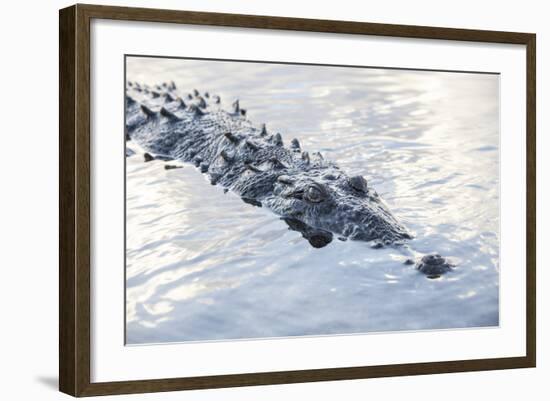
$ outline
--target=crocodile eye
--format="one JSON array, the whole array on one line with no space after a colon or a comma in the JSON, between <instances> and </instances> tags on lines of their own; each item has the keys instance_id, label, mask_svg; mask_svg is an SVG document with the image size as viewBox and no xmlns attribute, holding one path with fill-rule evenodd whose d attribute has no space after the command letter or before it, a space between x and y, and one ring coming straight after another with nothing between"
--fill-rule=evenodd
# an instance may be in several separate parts
<instances>
[{"instance_id":1,"label":"crocodile eye","mask_svg":"<svg viewBox=\"0 0 550 401\"><path fill-rule=\"evenodd\" d=\"M304 194L304 198L308 201L314 203L318 203L324 200L326 197L325 193L319 188L315 186L309 186Z\"/></svg>"}]
</instances>

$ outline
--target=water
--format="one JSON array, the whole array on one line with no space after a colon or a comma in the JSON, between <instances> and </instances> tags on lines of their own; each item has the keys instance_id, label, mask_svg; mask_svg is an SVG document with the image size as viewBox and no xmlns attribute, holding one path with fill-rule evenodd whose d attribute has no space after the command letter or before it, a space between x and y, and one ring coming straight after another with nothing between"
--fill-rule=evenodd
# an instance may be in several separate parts
<instances>
[{"instance_id":1,"label":"water","mask_svg":"<svg viewBox=\"0 0 550 401\"><path fill-rule=\"evenodd\" d=\"M439 329L498 326L499 322L499 81L496 75L309 66L140 58L127 58L127 79L152 84L172 80L185 92L194 88L220 95L226 108L237 96L251 121L282 133L286 144L295 136L306 151L321 151L326 158L337 162L346 173L364 175L398 217L416 236L406 247L371 249L367 243L335 240L324 248L315 249L269 210L245 204L238 196L211 185L191 164L175 170L164 170L162 161L145 162L139 153L127 158L127 342L131 344L359 333L386 331ZM435 251L457 262L456 270L433 281L402 262L412 254L419 256Z\"/></svg>"}]
</instances>

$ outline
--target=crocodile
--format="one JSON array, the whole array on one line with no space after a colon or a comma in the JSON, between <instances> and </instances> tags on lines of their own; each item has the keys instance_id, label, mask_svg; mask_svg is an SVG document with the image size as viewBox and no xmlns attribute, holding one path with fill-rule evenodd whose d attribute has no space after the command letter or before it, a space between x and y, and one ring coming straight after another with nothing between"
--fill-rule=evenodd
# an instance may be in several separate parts
<instances>
[{"instance_id":1,"label":"crocodile","mask_svg":"<svg viewBox=\"0 0 550 401\"><path fill-rule=\"evenodd\" d=\"M286 147L282 135L268 130L265 124L255 125L247 117L246 111L236 99L228 110L223 108L220 96L194 89L189 93L180 92L173 81L151 86L130 81L126 84L125 107L126 113L125 138L136 142L145 150L145 162L156 159L167 161L175 160L193 164L206 175L212 185L217 185L240 196L248 204L268 208L286 222L290 229L301 232L313 247L321 248L331 242L334 234L341 240L371 241L373 247L401 244L413 237L406 227L394 216L374 188L360 175L350 176L340 169L337 164L325 159L320 152L308 152L302 149L298 139L292 139Z\"/></svg>"}]
</instances>

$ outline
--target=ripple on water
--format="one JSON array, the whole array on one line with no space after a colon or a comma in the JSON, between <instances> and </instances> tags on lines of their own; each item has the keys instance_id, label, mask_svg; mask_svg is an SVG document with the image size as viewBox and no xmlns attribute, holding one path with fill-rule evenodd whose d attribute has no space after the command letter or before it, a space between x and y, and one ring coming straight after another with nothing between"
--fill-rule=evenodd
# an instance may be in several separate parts
<instances>
[{"instance_id":1,"label":"ripple on water","mask_svg":"<svg viewBox=\"0 0 550 401\"><path fill-rule=\"evenodd\" d=\"M462 74L366 69L351 69L130 58L127 68L128 79L148 83L174 80L179 88L206 90L221 96L226 105L237 95L251 120L283 134L286 143L296 136L305 150L322 152L351 175L362 174L416 236L406 247L371 249L368 244L335 240L325 248L315 249L270 211L245 204L236 196L212 185L192 166L166 171L160 161L145 163L140 153L127 158L127 342L132 344L246 338L493 326L498 324L499 270L498 79L490 75ZM431 281L403 260L435 252L458 261L454 271Z\"/></svg>"}]
</instances>

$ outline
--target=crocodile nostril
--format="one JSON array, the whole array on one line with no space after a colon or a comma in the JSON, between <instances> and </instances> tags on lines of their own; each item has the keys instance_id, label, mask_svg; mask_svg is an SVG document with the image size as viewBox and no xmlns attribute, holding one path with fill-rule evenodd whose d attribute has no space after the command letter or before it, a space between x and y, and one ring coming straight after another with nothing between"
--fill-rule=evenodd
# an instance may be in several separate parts
<instances>
[{"instance_id":1,"label":"crocodile nostril","mask_svg":"<svg viewBox=\"0 0 550 401\"><path fill-rule=\"evenodd\" d=\"M367 182L365 178L359 175L358 176L354 176L349 179L349 183L353 189L354 189L360 192L365 193L367 192Z\"/></svg>"}]
</instances>

